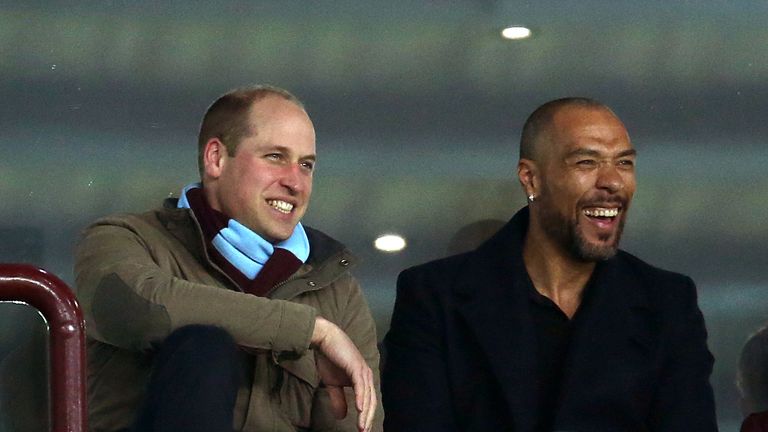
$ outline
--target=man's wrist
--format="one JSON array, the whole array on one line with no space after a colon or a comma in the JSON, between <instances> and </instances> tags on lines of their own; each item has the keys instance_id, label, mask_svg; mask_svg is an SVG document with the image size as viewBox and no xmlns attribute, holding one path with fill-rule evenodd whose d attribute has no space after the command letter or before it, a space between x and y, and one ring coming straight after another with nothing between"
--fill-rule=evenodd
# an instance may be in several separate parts
<instances>
[{"instance_id":1,"label":"man's wrist","mask_svg":"<svg viewBox=\"0 0 768 432\"><path fill-rule=\"evenodd\" d=\"M315 320L313 332L310 341L310 347L315 347L319 346L326 337L330 327L331 323L323 317L317 316Z\"/></svg>"}]
</instances>

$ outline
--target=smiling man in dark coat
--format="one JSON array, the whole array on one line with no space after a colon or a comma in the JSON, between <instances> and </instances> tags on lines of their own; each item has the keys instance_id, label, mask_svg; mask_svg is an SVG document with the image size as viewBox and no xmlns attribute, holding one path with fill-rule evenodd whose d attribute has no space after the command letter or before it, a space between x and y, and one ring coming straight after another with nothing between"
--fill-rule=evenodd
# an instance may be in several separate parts
<instances>
[{"instance_id":1,"label":"smiling man in dark coat","mask_svg":"<svg viewBox=\"0 0 768 432\"><path fill-rule=\"evenodd\" d=\"M705 432L717 430L712 389L709 382L714 360L707 347L705 325L696 301L696 288L689 277L656 268L617 248L635 187L635 152L624 125L609 108L591 99L569 98L545 103L528 118L522 133L518 176L529 202L497 234L474 251L407 269L398 278L397 299L386 343L388 357L383 376L383 401L387 411L384 430L395 431L690 431Z\"/></svg>"}]
</instances>

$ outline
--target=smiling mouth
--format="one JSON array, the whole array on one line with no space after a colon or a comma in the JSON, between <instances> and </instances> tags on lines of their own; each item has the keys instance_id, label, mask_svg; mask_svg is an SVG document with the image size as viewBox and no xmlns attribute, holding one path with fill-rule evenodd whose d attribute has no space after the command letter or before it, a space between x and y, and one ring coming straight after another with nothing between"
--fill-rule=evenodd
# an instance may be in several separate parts
<instances>
[{"instance_id":1,"label":"smiling mouth","mask_svg":"<svg viewBox=\"0 0 768 432\"><path fill-rule=\"evenodd\" d=\"M585 216L592 218L606 219L611 220L618 216L620 209L616 208L592 207L594 208L587 208L582 211Z\"/></svg>"},{"instance_id":2,"label":"smiling mouth","mask_svg":"<svg viewBox=\"0 0 768 432\"><path fill-rule=\"evenodd\" d=\"M621 208L617 207L590 207L582 210L581 213L602 228L607 228L613 225L613 222L617 220L617 218L621 212Z\"/></svg>"},{"instance_id":3,"label":"smiling mouth","mask_svg":"<svg viewBox=\"0 0 768 432\"><path fill-rule=\"evenodd\" d=\"M294 207L294 204L281 200L267 200L267 204L276 210L284 214L290 214Z\"/></svg>"}]
</instances>

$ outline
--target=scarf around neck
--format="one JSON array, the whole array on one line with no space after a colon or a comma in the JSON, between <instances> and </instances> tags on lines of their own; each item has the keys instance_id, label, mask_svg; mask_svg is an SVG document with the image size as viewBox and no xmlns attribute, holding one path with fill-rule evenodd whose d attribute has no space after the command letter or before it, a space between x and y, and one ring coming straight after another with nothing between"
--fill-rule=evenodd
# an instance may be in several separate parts
<instances>
[{"instance_id":1,"label":"scarf around neck","mask_svg":"<svg viewBox=\"0 0 768 432\"><path fill-rule=\"evenodd\" d=\"M195 214L206 238L208 244L215 251L213 258L222 258L226 262L222 269L232 277L232 270L240 274L233 277L243 289L250 292L255 289L255 294L262 295L275 284L283 281L297 270L309 258L310 246L306 233L302 225L298 223L289 238L274 245L241 223L210 207L206 200L200 183L193 183L186 186L182 191L177 207L191 209Z\"/></svg>"}]
</instances>

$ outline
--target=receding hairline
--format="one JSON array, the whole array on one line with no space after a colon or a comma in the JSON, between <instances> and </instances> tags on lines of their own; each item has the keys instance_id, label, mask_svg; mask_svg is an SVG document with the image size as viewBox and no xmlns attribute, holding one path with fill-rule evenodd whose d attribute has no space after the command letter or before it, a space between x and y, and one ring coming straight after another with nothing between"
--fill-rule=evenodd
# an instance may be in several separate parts
<instances>
[{"instance_id":1,"label":"receding hairline","mask_svg":"<svg viewBox=\"0 0 768 432\"><path fill-rule=\"evenodd\" d=\"M276 99L277 102L286 102L299 110L307 119L311 123L313 123L303 103L299 100L295 98L288 98L281 94L273 93L269 93L257 98L253 99L248 107L245 111L246 116L248 119L248 126L251 130L250 131L253 135L257 134L258 123L262 118L255 113L261 105ZM270 109L266 109L267 113L269 113Z\"/></svg>"},{"instance_id":2,"label":"receding hairline","mask_svg":"<svg viewBox=\"0 0 768 432\"><path fill-rule=\"evenodd\" d=\"M219 138L225 146L229 155L234 156L241 140L256 133L255 126L250 123L250 115L255 105L268 98L276 97L292 103L303 111L309 117L304 103L290 91L279 87L267 84L259 84L233 89L218 97L208 108L201 122L198 137L198 167L201 179L203 178L203 151L208 141L213 138Z\"/></svg>"},{"instance_id":3,"label":"receding hairline","mask_svg":"<svg viewBox=\"0 0 768 432\"><path fill-rule=\"evenodd\" d=\"M618 117L608 106L594 99L583 97L567 97L549 101L541 105L531 113L524 124L521 134L520 142L519 157L521 159L535 160L538 156L538 144L541 140L542 136L549 132L555 115L565 109L574 108L580 108L604 111L609 113L618 120Z\"/></svg>"}]
</instances>

